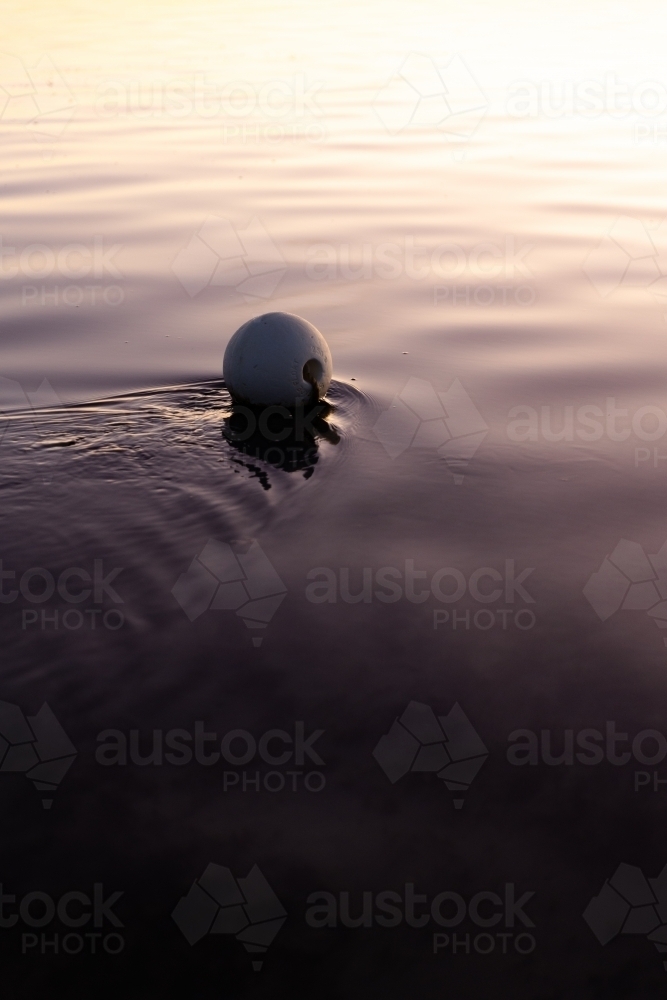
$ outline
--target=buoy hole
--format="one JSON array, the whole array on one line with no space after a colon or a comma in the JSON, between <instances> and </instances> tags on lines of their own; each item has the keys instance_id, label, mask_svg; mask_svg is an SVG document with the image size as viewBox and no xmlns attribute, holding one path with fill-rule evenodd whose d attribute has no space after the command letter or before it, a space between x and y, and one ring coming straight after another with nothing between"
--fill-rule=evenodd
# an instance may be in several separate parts
<instances>
[{"instance_id":1,"label":"buoy hole","mask_svg":"<svg viewBox=\"0 0 667 1000\"><path fill-rule=\"evenodd\" d=\"M303 368L303 377L305 381L314 386L317 387L322 380L323 374L323 368L320 362L316 359L311 359L306 362Z\"/></svg>"}]
</instances>

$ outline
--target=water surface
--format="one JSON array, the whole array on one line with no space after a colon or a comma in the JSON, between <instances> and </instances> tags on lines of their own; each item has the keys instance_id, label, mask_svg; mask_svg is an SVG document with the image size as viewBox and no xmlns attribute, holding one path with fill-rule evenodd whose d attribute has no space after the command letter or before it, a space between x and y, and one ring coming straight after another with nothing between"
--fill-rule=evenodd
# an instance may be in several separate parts
<instances>
[{"instance_id":1,"label":"water surface","mask_svg":"<svg viewBox=\"0 0 667 1000\"><path fill-rule=\"evenodd\" d=\"M581 914L622 863L655 879L667 861L661 834L666 650L663 624L667 407L665 139L664 13L656 2L567 4L488 3L244 4L154 1L110 6L6 4L0 64L2 403L2 699L31 718L46 701L78 753L67 774L35 788L25 762L0 775L5 892L118 892L123 952L67 954L62 920L2 929L4 965L14 996L47 996L59 985L104 996L321 996L648 997L663 987L662 957L642 930L602 944ZM231 402L220 375L229 336L248 318L276 309L302 315L321 329L333 352L335 373L322 423L273 450L230 431ZM288 916L267 951L248 951L230 930L188 944L171 913L211 862L240 879L257 864ZM372 753L412 701L446 719L457 703L482 743L488 759L448 785L424 765L400 777ZM392 927L363 914L364 893L407 893L406 883L428 896L531 893L522 917L485 925L471 917L407 918ZM193 736L200 732L265 734L321 731L312 755L274 765L230 742L225 760L172 762L157 745L173 729ZM307 914L314 893L349 894L350 915L317 929ZM519 730L545 733L535 760L518 767L507 756ZM599 731L602 760L582 761L566 748L584 730ZM140 733L126 764L105 760L99 745ZM634 872L635 905L647 907L663 900ZM59 933L59 954L24 937Z\"/></svg>"}]
</instances>

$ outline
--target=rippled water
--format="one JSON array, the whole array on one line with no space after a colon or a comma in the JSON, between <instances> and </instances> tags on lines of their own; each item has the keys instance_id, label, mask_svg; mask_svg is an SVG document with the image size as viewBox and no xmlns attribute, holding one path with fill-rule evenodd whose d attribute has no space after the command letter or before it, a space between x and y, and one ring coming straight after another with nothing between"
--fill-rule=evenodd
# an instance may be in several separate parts
<instances>
[{"instance_id":1,"label":"rippled water","mask_svg":"<svg viewBox=\"0 0 667 1000\"><path fill-rule=\"evenodd\" d=\"M161 1L109 5L6 3L0 64L0 210L2 639L0 776L3 904L0 939L8 996L51 996L56 988L102 996L299 997L651 997L664 990L667 896L658 877L663 867L667 574L665 496L667 461L667 270L665 14L657 3L419 2L322 5ZM295 312L318 326L332 348L335 380L319 413L305 412L269 442L235 410L220 375L227 340L246 319L267 311ZM49 910L66 893L94 893L124 895L89 919L85 894Z\"/></svg>"}]
</instances>

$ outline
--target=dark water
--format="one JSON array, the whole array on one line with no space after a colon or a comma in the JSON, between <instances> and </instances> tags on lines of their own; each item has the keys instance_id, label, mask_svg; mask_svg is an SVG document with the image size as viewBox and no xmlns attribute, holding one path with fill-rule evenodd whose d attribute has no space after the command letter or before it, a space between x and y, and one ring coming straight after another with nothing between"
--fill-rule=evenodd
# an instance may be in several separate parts
<instances>
[{"instance_id":1,"label":"dark water","mask_svg":"<svg viewBox=\"0 0 667 1000\"><path fill-rule=\"evenodd\" d=\"M667 594L665 278L663 14L655 3L544 7L521 3L321 6L169 2L92 8L9 5L8 59L0 59L2 404L1 457L0 950L6 996L258 997L649 998L667 986L667 850L665 843ZM332 349L335 377L325 401L261 432L262 413L235 409L220 376L225 344L242 321L273 309L298 313L319 327Z\"/></svg>"}]
</instances>

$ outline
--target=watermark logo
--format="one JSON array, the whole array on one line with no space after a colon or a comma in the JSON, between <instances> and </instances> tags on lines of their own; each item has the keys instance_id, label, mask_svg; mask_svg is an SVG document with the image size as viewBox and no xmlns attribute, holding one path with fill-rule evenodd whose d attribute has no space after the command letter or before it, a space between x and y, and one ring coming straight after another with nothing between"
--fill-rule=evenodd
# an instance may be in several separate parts
<instances>
[{"instance_id":1,"label":"watermark logo","mask_svg":"<svg viewBox=\"0 0 667 1000\"><path fill-rule=\"evenodd\" d=\"M57 592L59 598L69 604L81 605L83 601L103 606L106 596L115 604L125 603L112 584L124 568L116 567L104 574L104 559L93 559L93 573L81 567L66 567L57 576L43 566L32 566L17 578L17 570L5 569L0 558L0 604L11 604L19 599L19 608L24 600L33 605L42 605L52 599ZM64 609L49 605L39 611L35 608L23 608L21 612L21 630L38 628L42 631L51 629L73 631L88 627L94 631L99 625L106 630L115 631L123 627L125 620L123 613L115 607L105 610L101 607L80 609L72 607Z\"/></svg>"},{"instance_id":2,"label":"watermark logo","mask_svg":"<svg viewBox=\"0 0 667 1000\"><path fill-rule=\"evenodd\" d=\"M380 739L373 752L374 757L393 785L409 772L434 773L442 780L449 791L459 793L466 792L489 754L486 747L457 702L447 715L437 717L429 705L411 701L401 716L395 720L388 733ZM454 798L455 809L462 808L464 799Z\"/></svg>"},{"instance_id":3,"label":"watermark logo","mask_svg":"<svg viewBox=\"0 0 667 1000\"><path fill-rule=\"evenodd\" d=\"M249 303L268 299L274 294L287 269L286 260L258 218L253 218L245 228L235 228L228 219L210 215L185 247L178 252L171 265L172 270L190 297L195 297L207 286L233 288Z\"/></svg>"},{"instance_id":4,"label":"watermark logo","mask_svg":"<svg viewBox=\"0 0 667 1000\"><path fill-rule=\"evenodd\" d=\"M479 125L488 108L488 101L461 57L457 54L446 62L413 52L406 57L397 72L377 94L373 103L374 111L390 135L397 135L409 126L435 128L449 141L460 141L470 138Z\"/></svg>"},{"instance_id":5,"label":"watermark logo","mask_svg":"<svg viewBox=\"0 0 667 1000\"><path fill-rule=\"evenodd\" d=\"M599 570L593 573L583 589L584 594L601 621L605 621L619 610L644 610L660 628L667 628L667 541L656 554L645 554L641 544L623 539L618 544L611 554L605 557Z\"/></svg>"},{"instance_id":6,"label":"watermark logo","mask_svg":"<svg viewBox=\"0 0 667 1000\"><path fill-rule=\"evenodd\" d=\"M386 890L381 892L363 891L360 898L351 899L352 893L344 891L337 894L321 891L311 893L306 900L309 905L305 915L306 924L313 928L372 928L394 928L404 924L412 928L446 927L448 932L436 931L432 934L432 954L443 952L453 955L478 955L518 953L525 956L536 949L536 936L520 928L535 928L535 923L524 908L536 893L529 891L517 898L515 882L505 883L503 896L495 892L481 891L467 897L450 890L441 891L431 898L425 893L416 892L414 882L404 883L403 891ZM460 933L466 925L486 930L482 933ZM497 928L492 934L488 928Z\"/></svg>"},{"instance_id":7,"label":"watermark logo","mask_svg":"<svg viewBox=\"0 0 667 1000\"><path fill-rule=\"evenodd\" d=\"M210 863L200 878L194 881L187 895L182 897L172 913L173 919L191 947L208 934L229 934L234 936L250 954L264 954L284 924L287 914L282 904L257 866L253 867L245 878L235 879L229 868ZM259 971L263 963L260 958L252 962L254 971Z\"/></svg>"},{"instance_id":8,"label":"watermark logo","mask_svg":"<svg viewBox=\"0 0 667 1000\"><path fill-rule=\"evenodd\" d=\"M315 567L307 573L306 599L313 604L336 604L339 599L348 604L374 603L392 604L404 600L412 604L423 604L432 597L444 605L458 604L467 594L475 603L494 604L493 610L487 607L475 611L437 608L432 610L432 628L437 631L442 627L469 631L471 627L484 632L500 623L503 632L508 629L508 618L515 628L525 631L534 628L537 618L530 608L497 607L500 601L513 606L518 599L529 605L537 603L523 584L536 567L528 567L517 573L515 559L504 559L504 573L492 566L479 567L466 575L454 565L441 567L429 576L428 570L416 569L414 559L406 559L402 568L395 566L361 568L361 589L352 588L350 567L342 566L336 571L330 567Z\"/></svg>"},{"instance_id":9,"label":"watermark logo","mask_svg":"<svg viewBox=\"0 0 667 1000\"><path fill-rule=\"evenodd\" d=\"M507 234L503 242L484 241L468 247L452 242L440 242L434 246L422 243L415 235L406 235L398 242L351 244L318 243L307 246L305 252L305 274L308 279L316 282L385 280L394 281L404 278L427 284L432 293L434 305L486 307L494 305L511 306L515 304L523 307L532 305L537 298L532 282L534 275L526 258L535 248L535 244L527 243L518 244L514 235ZM433 279L447 284L430 284ZM478 279L474 281L460 280L466 278Z\"/></svg>"},{"instance_id":10,"label":"watermark logo","mask_svg":"<svg viewBox=\"0 0 667 1000\"><path fill-rule=\"evenodd\" d=\"M57 898L43 891L32 891L17 899L16 894L4 892L5 886L0 882L0 926L3 930L28 927L31 931L21 932L21 954L60 955L98 954L117 955L123 951L125 944L124 936L116 931L107 932L107 926L123 929L124 925L113 909L124 892L117 891L105 896L104 883L94 883L90 894L76 890L66 892ZM50 925L49 932L34 933ZM95 928L82 933L78 929L84 927ZM54 923L57 928L68 928L66 933L53 928Z\"/></svg>"},{"instance_id":11,"label":"watermark logo","mask_svg":"<svg viewBox=\"0 0 667 1000\"><path fill-rule=\"evenodd\" d=\"M603 947L620 934L645 935L661 953L667 953L667 864L656 878L646 878L639 867L621 863L610 880L606 880L599 894L590 901L583 914L584 920ZM667 960L662 964L667 972Z\"/></svg>"},{"instance_id":12,"label":"watermark logo","mask_svg":"<svg viewBox=\"0 0 667 1000\"><path fill-rule=\"evenodd\" d=\"M320 142L326 138L326 132L319 120L324 116L317 99L324 83L308 81L304 74L296 74L286 79L270 80L257 87L244 80L231 81L210 79L204 72L173 77L163 73L151 78L107 81L99 86L95 103L95 111L102 119L128 115L140 119L150 119L154 122L196 118L208 124L221 123L222 141L244 143L265 141L274 144L287 139Z\"/></svg>"},{"instance_id":13,"label":"watermark logo","mask_svg":"<svg viewBox=\"0 0 667 1000\"><path fill-rule=\"evenodd\" d=\"M233 611L244 620L249 629L264 629L270 621L285 597L287 589L256 540L237 541L230 544L209 538L201 553L193 559L187 571L180 575L171 592L191 622L207 610L220 611ZM254 636L253 645L260 646L263 638Z\"/></svg>"},{"instance_id":14,"label":"watermark logo","mask_svg":"<svg viewBox=\"0 0 667 1000\"><path fill-rule=\"evenodd\" d=\"M619 216L597 247L589 252L582 265L582 269L600 296L606 299L620 287L642 287L653 293L660 300L667 303L667 274L664 269L665 257L654 241L664 242L667 227L664 221L650 230L639 219L628 216Z\"/></svg>"},{"instance_id":15,"label":"watermark logo","mask_svg":"<svg viewBox=\"0 0 667 1000\"><path fill-rule=\"evenodd\" d=\"M75 759L77 751L48 705L44 703L35 716L26 717L18 706L2 701L0 705L0 773L22 773L33 782L37 791L43 793L42 804L45 809L50 809L53 801L52 797Z\"/></svg>"},{"instance_id":16,"label":"watermark logo","mask_svg":"<svg viewBox=\"0 0 667 1000\"><path fill-rule=\"evenodd\" d=\"M36 243L19 248L5 244L0 234L0 282L54 279L54 284L22 284L21 289L21 305L25 307L36 306L62 306L74 308L83 304L117 306L123 303L126 294L120 284L89 283L91 279L104 280L107 276L122 281L124 277L115 258L123 249L123 244L105 245L104 237L98 234L94 236L90 244L74 243L58 246ZM69 283L73 279L86 279L75 284Z\"/></svg>"},{"instance_id":17,"label":"watermark logo","mask_svg":"<svg viewBox=\"0 0 667 1000\"><path fill-rule=\"evenodd\" d=\"M10 414L16 412L33 417L43 408L62 405L62 401L47 379L45 377L34 392L26 391L18 381L0 376L0 447L4 440L12 419Z\"/></svg>"},{"instance_id":18,"label":"watermark logo","mask_svg":"<svg viewBox=\"0 0 667 1000\"><path fill-rule=\"evenodd\" d=\"M393 460L409 448L424 448L435 449L445 462L452 473L456 486L463 482L463 471L487 435L489 428L460 381L456 378L446 392L437 392L430 382L412 376L399 395L395 397L390 407L380 415L373 427L375 436Z\"/></svg>"},{"instance_id":19,"label":"watermark logo","mask_svg":"<svg viewBox=\"0 0 667 1000\"><path fill-rule=\"evenodd\" d=\"M604 439L616 443L628 443L632 450L635 468L646 467L646 462L658 469L659 463L667 460L667 454L660 452L658 445L644 446L662 439L667 432L667 413L659 406L648 404L635 409L617 406L616 397L606 397L603 405L587 403L575 408L573 404L555 408L546 404L538 408L527 405L519 405L512 408L507 415L506 433L509 440L515 443L535 443L539 441L550 443L595 442ZM636 445L637 441L645 442L643 446Z\"/></svg>"},{"instance_id":20,"label":"watermark logo","mask_svg":"<svg viewBox=\"0 0 667 1000\"><path fill-rule=\"evenodd\" d=\"M603 731L594 727L587 727L576 730L568 728L559 733L549 729L536 730L518 729L508 735L507 761L514 766L563 766L570 767L580 765L591 767L606 763L617 768L640 764L646 767L655 767L663 762L667 756L667 739L663 733L654 729L643 729L633 735L616 729L616 720L606 720ZM642 789L659 793L661 785L667 785L667 777L660 777L660 771L633 770L633 789L636 794Z\"/></svg>"},{"instance_id":21,"label":"watermark logo","mask_svg":"<svg viewBox=\"0 0 667 1000\"><path fill-rule=\"evenodd\" d=\"M76 111L76 102L67 84L55 66L50 56L44 55L29 70L18 56L0 52L0 119L22 125L41 143L54 143L62 134Z\"/></svg>"},{"instance_id":22,"label":"watermark logo","mask_svg":"<svg viewBox=\"0 0 667 1000\"><path fill-rule=\"evenodd\" d=\"M616 120L636 115L645 118L653 118L663 113L667 108L667 88L660 81L640 81L633 85L619 80L614 73L606 73L603 80L590 79L577 81L569 80L518 81L511 84L506 103L506 109L509 116L520 119L543 117L553 119L581 117L587 119L595 119L605 115Z\"/></svg>"},{"instance_id":23,"label":"watermark logo","mask_svg":"<svg viewBox=\"0 0 667 1000\"><path fill-rule=\"evenodd\" d=\"M304 789L309 793L321 792L327 782L321 770L304 770L309 765L323 766L325 762L313 746L325 733L321 728L308 733L303 720L294 720L293 735L286 730L273 728L257 736L245 729L232 729L220 737L215 731L206 731L205 723L199 719L190 728L153 729L151 735L135 729L126 733L117 729L106 729L97 735L96 762L103 766L187 766L194 763L205 767L230 765L235 769L222 771L220 786L224 794L232 790L243 793L264 791L274 793ZM271 766L273 770L246 770L245 766L251 763Z\"/></svg>"}]
</instances>

